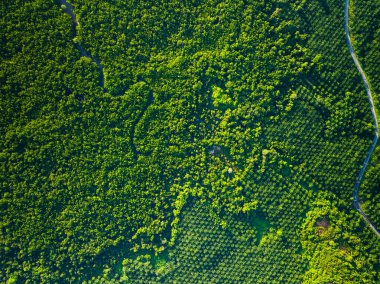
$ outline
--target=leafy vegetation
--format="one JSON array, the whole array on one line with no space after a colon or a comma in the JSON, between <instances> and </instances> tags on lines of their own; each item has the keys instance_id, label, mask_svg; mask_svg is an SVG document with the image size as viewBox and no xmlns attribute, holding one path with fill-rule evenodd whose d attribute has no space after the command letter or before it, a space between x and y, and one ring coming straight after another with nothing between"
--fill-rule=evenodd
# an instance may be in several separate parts
<instances>
[{"instance_id":1,"label":"leafy vegetation","mask_svg":"<svg viewBox=\"0 0 380 284\"><path fill-rule=\"evenodd\" d=\"M355 48L359 56L361 62L369 79L374 98L376 102L377 114L379 114L380 75L380 52L379 48L380 30L380 3L364 0L366 1L353 1L350 6L351 10L350 19L354 24L351 28L355 41ZM379 174L379 169L380 153L378 148L373 155L361 189L361 198L363 202L363 208L378 229L380 226L380 217L378 213L380 209Z\"/></svg>"},{"instance_id":2,"label":"leafy vegetation","mask_svg":"<svg viewBox=\"0 0 380 284\"><path fill-rule=\"evenodd\" d=\"M180 283L375 283L379 281L379 263L380 249L376 237L352 207L352 189L374 133L366 93L346 46L343 25L343 2L326 0L316 1L99 1L95 3L83 0L70 1L79 24L75 26L67 10L54 0L18 1L0 3L1 18L0 107L1 212L0 249L1 282ZM375 161L363 184L365 198L375 196L379 183ZM379 49L374 35L373 40L356 41L358 46L367 41L374 61ZM363 205L371 217L376 215L376 204L367 199ZM376 67L368 67L370 78L377 78ZM359 11L370 13L365 0ZM368 59L363 67L372 66L372 61Z\"/></svg>"}]
</instances>

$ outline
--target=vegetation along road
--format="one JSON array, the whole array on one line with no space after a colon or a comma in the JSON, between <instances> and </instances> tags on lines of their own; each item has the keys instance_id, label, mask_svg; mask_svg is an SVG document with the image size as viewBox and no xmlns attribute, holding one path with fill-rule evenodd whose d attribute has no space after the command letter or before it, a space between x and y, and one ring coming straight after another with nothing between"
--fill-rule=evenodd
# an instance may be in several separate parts
<instances>
[{"instance_id":1,"label":"vegetation along road","mask_svg":"<svg viewBox=\"0 0 380 284\"><path fill-rule=\"evenodd\" d=\"M354 205L355 208L361 215L375 233L380 237L380 233L377 229L371 222L360 206L359 197L358 195L361 182L370 159L375 148L377 144L378 138L379 129L378 122L374 105L373 99L369 85L364 71L361 66L359 61L354 51L349 33L349 21L348 17L349 9L349 0L346 0L345 9L345 30L347 38L347 42L349 50L356 66L359 71L364 83L365 88L368 95L369 100L374 121L376 130L374 139L363 164L354 187L353 195ZM104 78L103 67L100 62L100 61L94 58L78 43L78 48L82 56L84 56L90 59L98 65L100 72L100 84L104 89ZM73 10L73 7L65 0L59 0L60 4L65 6L63 11L72 18L75 28L79 23ZM137 150L133 146L136 155Z\"/></svg>"},{"instance_id":2,"label":"vegetation along road","mask_svg":"<svg viewBox=\"0 0 380 284\"><path fill-rule=\"evenodd\" d=\"M376 234L378 236L380 236L380 233L372 223L363 211L360 205L359 198L358 196L360 184L364 175L367 166L378 141L379 129L377 117L371 92L365 73L361 66L359 61L354 51L349 33L349 0L346 0L345 9L345 31L347 38L347 42L349 49L351 55L354 61L356 66L359 71L364 83L366 91L367 92L371 108L371 110L376 129L374 138L371 147L368 152L359 174L359 175L355 184L353 193L354 207L361 215L371 228Z\"/></svg>"},{"instance_id":3,"label":"vegetation along road","mask_svg":"<svg viewBox=\"0 0 380 284\"><path fill-rule=\"evenodd\" d=\"M100 85L103 89L104 87L104 78L103 67L99 60L96 60L98 59L92 57L79 43L78 45L77 45L81 55L91 59L91 61L95 62L99 68L100 72ZM74 23L74 28L79 25L79 23L73 10L73 8L70 3L69 3L65 0L59 0L59 3L64 6L63 11L71 17ZM105 91L107 91L106 88Z\"/></svg>"}]
</instances>

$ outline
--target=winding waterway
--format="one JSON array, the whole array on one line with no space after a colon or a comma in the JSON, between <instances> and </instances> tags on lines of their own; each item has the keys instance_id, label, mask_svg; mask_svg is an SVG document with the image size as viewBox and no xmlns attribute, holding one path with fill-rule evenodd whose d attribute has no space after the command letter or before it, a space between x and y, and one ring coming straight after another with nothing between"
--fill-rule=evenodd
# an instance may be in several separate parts
<instances>
[{"instance_id":1,"label":"winding waterway","mask_svg":"<svg viewBox=\"0 0 380 284\"><path fill-rule=\"evenodd\" d=\"M80 44L77 44L78 49L81 55L90 59L91 59L91 61L95 62L99 69L100 73L100 86L106 91L107 91L104 87L104 78L103 67L99 60L98 60L90 55ZM62 10L72 18L75 31L76 31L76 27L80 24L79 23L74 12L72 5L65 0L57 0L60 4L65 6L66 7Z\"/></svg>"},{"instance_id":2,"label":"winding waterway","mask_svg":"<svg viewBox=\"0 0 380 284\"><path fill-rule=\"evenodd\" d=\"M357 68L360 73L362 79L367 93L370 105L374 123L375 127L375 135L371 146L369 150L365 159L354 187L353 196L353 201L355 209L359 212L366 222L375 233L376 235L380 237L380 233L378 229L374 225L363 211L360 204L359 195L359 188L367 166L369 162L375 148L377 144L379 134L379 130L378 121L371 91L368 82L367 78L363 69L355 53L350 36L349 31L349 0L346 0L345 9L345 31L347 39L347 42L350 53Z\"/></svg>"}]
</instances>

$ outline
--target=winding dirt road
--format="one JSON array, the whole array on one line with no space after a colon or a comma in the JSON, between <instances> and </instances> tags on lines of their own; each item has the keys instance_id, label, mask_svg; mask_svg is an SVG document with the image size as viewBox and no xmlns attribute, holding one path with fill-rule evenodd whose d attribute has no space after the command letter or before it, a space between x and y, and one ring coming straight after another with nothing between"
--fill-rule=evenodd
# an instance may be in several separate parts
<instances>
[{"instance_id":1,"label":"winding dirt road","mask_svg":"<svg viewBox=\"0 0 380 284\"><path fill-rule=\"evenodd\" d=\"M374 106L373 98L371 92L366 75L354 51L349 32L349 0L346 0L345 9L345 31L347 39L348 48L355 64L362 78L368 97L375 126L375 135L371 146L368 152L359 174L356 182L354 187L353 196L353 202L355 209L359 212L366 222L375 233L376 235L380 237L380 233L378 229L372 224L368 217L363 211L361 207L358 194L359 194L359 188L367 166L369 162L375 148L377 144L379 133L378 118L377 120L376 110Z\"/></svg>"}]
</instances>

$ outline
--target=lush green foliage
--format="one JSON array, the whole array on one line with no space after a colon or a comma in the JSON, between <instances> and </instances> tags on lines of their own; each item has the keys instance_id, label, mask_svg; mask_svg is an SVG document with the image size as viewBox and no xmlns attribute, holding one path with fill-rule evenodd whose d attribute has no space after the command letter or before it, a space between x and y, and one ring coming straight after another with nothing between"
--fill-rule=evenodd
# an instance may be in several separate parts
<instances>
[{"instance_id":1,"label":"lush green foliage","mask_svg":"<svg viewBox=\"0 0 380 284\"><path fill-rule=\"evenodd\" d=\"M366 95L346 45L343 26L343 1L212 1L70 1L80 24L74 29L72 20L57 2L37 0L0 3L1 18L0 109L1 211L0 250L1 282L130 282L135 283L174 282L239 283L374 283L378 281L380 249L376 238L352 207L352 188L374 133ZM371 197L380 183L375 166L367 175L366 194ZM104 89L96 62L82 54L81 48L103 65ZM376 208L367 201L366 208L374 214ZM375 39L369 46L379 47Z\"/></svg>"},{"instance_id":2,"label":"lush green foliage","mask_svg":"<svg viewBox=\"0 0 380 284\"><path fill-rule=\"evenodd\" d=\"M376 101L377 113L380 114L379 110L380 84L380 3L374 1L363 0L359 1L352 1L350 19L352 23L351 28L351 32L355 40L355 47L367 76L369 79L374 98ZM380 226L380 189L379 191L380 177L379 173L380 167L380 152L379 148L374 153L363 183L361 197L363 204L363 208L378 229Z\"/></svg>"},{"instance_id":3,"label":"lush green foliage","mask_svg":"<svg viewBox=\"0 0 380 284\"><path fill-rule=\"evenodd\" d=\"M361 0L350 0L350 30L355 41L355 47L362 64L371 81L371 86L377 97L380 92L380 60L379 56L380 24L380 5L377 1Z\"/></svg>"}]
</instances>

